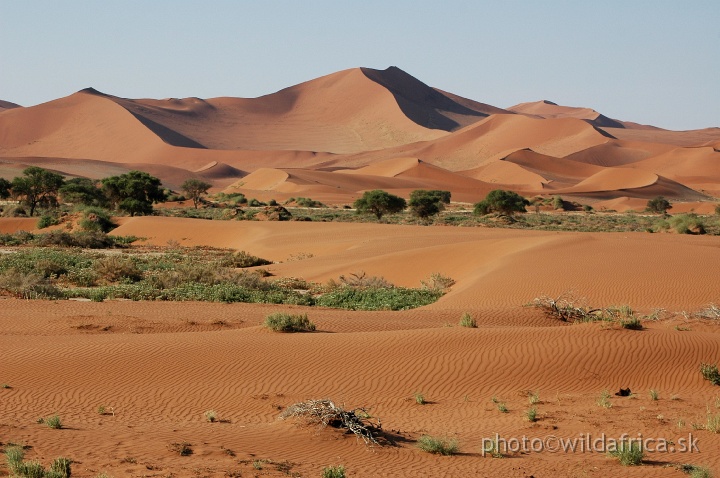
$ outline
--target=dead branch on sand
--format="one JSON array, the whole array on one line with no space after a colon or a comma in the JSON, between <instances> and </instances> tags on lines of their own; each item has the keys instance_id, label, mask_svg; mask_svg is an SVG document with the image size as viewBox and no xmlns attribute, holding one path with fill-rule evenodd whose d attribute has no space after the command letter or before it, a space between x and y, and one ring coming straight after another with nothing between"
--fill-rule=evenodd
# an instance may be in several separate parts
<instances>
[{"instance_id":1,"label":"dead branch on sand","mask_svg":"<svg viewBox=\"0 0 720 478\"><path fill-rule=\"evenodd\" d=\"M366 445L380 445L374 435L382 429L379 419L371 417L365 408L356 408L352 410L345 410L327 398L320 400L309 400L292 405L280 414L280 419L299 418L311 424L318 424L323 427L330 426L336 428L344 428L363 440Z\"/></svg>"}]
</instances>

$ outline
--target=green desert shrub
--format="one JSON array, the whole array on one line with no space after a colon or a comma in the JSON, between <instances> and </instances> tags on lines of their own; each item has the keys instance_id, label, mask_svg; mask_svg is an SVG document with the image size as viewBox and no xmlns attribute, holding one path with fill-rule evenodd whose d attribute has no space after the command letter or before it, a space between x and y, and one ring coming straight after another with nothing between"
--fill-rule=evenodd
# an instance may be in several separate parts
<instances>
[{"instance_id":1,"label":"green desert shrub","mask_svg":"<svg viewBox=\"0 0 720 478\"><path fill-rule=\"evenodd\" d=\"M264 326L276 332L311 332L315 331L316 327L308 318L306 314L300 314L274 313L267 316L264 322Z\"/></svg>"},{"instance_id":2,"label":"green desert shrub","mask_svg":"<svg viewBox=\"0 0 720 478\"><path fill-rule=\"evenodd\" d=\"M316 299L316 304L325 307L353 310L406 310L424 306L435 302L443 295L442 291L423 289L413 289L397 287L391 288L375 288L361 289L349 287L342 287L324 294Z\"/></svg>"},{"instance_id":3,"label":"green desert shrub","mask_svg":"<svg viewBox=\"0 0 720 478\"><path fill-rule=\"evenodd\" d=\"M82 210L82 217L79 222L79 226L85 231L106 233L116 227L116 223L113 223L109 211L98 207L87 207Z\"/></svg>"},{"instance_id":4,"label":"green desert shrub","mask_svg":"<svg viewBox=\"0 0 720 478\"><path fill-rule=\"evenodd\" d=\"M712 478L713 475L710 469L706 467L689 464L683 464L678 466L679 470L685 473L691 478Z\"/></svg>"},{"instance_id":5,"label":"green desert shrub","mask_svg":"<svg viewBox=\"0 0 720 478\"><path fill-rule=\"evenodd\" d=\"M238 251L238 252L229 254L221 261L221 265L225 267L244 268L266 265L272 264L272 262L265 259L254 256L244 251Z\"/></svg>"},{"instance_id":6,"label":"green desert shrub","mask_svg":"<svg viewBox=\"0 0 720 478\"><path fill-rule=\"evenodd\" d=\"M0 290L4 290L16 297L26 299L49 299L62 298L64 295L62 291L49 282L49 280L38 274L33 272L26 272L12 268L4 271L0 275Z\"/></svg>"},{"instance_id":7,"label":"green desert shrub","mask_svg":"<svg viewBox=\"0 0 720 478\"><path fill-rule=\"evenodd\" d=\"M690 213L688 214L681 214L673 216L667 220L669 224L677 233L684 234L705 234L705 224L702 218L701 218L695 214Z\"/></svg>"},{"instance_id":8,"label":"green desert shrub","mask_svg":"<svg viewBox=\"0 0 720 478\"><path fill-rule=\"evenodd\" d=\"M48 478L52 477L53 478L70 478L71 474L71 468L72 460L64 457L57 458L51 463L49 473L46 472L45 477Z\"/></svg>"},{"instance_id":9,"label":"green desert shrub","mask_svg":"<svg viewBox=\"0 0 720 478\"><path fill-rule=\"evenodd\" d=\"M23 478L44 478L49 475L47 475L46 471L41 463L37 461L31 461L27 462L23 462L18 465L15 471L15 476ZM54 476L51 478L55 478Z\"/></svg>"},{"instance_id":10,"label":"green desert shrub","mask_svg":"<svg viewBox=\"0 0 720 478\"><path fill-rule=\"evenodd\" d=\"M331 466L323 468L322 474L322 478L345 478L345 467L342 465L335 466Z\"/></svg>"},{"instance_id":11,"label":"green desert shrub","mask_svg":"<svg viewBox=\"0 0 720 478\"><path fill-rule=\"evenodd\" d=\"M13 474L17 475L19 467L23 462L24 458L24 449L20 446L8 446L5 450L5 456L8 468Z\"/></svg>"},{"instance_id":12,"label":"green desert shrub","mask_svg":"<svg viewBox=\"0 0 720 478\"><path fill-rule=\"evenodd\" d=\"M301 207L312 208L318 208L326 206L318 201L314 200L310 198L301 197L297 197L294 201L297 205Z\"/></svg>"},{"instance_id":13,"label":"green desert shrub","mask_svg":"<svg viewBox=\"0 0 720 478\"><path fill-rule=\"evenodd\" d=\"M462 316L459 325L463 327L472 328L477 328L477 324L476 319L472 318L470 314L466 312Z\"/></svg>"},{"instance_id":14,"label":"green desert shrub","mask_svg":"<svg viewBox=\"0 0 720 478\"><path fill-rule=\"evenodd\" d=\"M644 456L644 452L640 443L636 441L630 442L622 442L618 445L616 450L610 452L610 455L618 459L621 465L626 466L636 466L641 464Z\"/></svg>"},{"instance_id":15,"label":"green desert shrub","mask_svg":"<svg viewBox=\"0 0 720 478\"><path fill-rule=\"evenodd\" d=\"M51 215L42 215L38 221L37 227L38 229L42 229L58 224L57 218Z\"/></svg>"},{"instance_id":16,"label":"green desert shrub","mask_svg":"<svg viewBox=\"0 0 720 478\"><path fill-rule=\"evenodd\" d=\"M451 439L438 437L427 435L423 435L418 440L418 446L422 451L433 454L438 454L448 456L457 454L459 451L459 445L456 439L452 438Z\"/></svg>"},{"instance_id":17,"label":"green desert shrub","mask_svg":"<svg viewBox=\"0 0 720 478\"><path fill-rule=\"evenodd\" d=\"M668 210L672 208L671 203L665 198L661 196L657 196L647 202L646 211L659 214L665 214Z\"/></svg>"},{"instance_id":18,"label":"green desert shrub","mask_svg":"<svg viewBox=\"0 0 720 478\"><path fill-rule=\"evenodd\" d=\"M720 373L717 364L713 364L701 363L700 370L702 375L704 379L710 381L714 385L720 385Z\"/></svg>"},{"instance_id":19,"label":"green desert shrub","mask_svg":"<svg viewBox=\"0 0 720 478\"><path fill-rule=\"evenodd\" d=\"M494 212L507 215L510 215L516 212L526 212L525 206L529 203L523 197L516 193L511 191L497 189L489 192L486 198L474 205L474 214L479 215L485 215Z\"/></svg>"},{"instance_id":20,"label":"green desert shrub","mask_svg":"<svg viewBox=\"0 0 720 478\"><path fill-rule=\"evenodd\" d=\"M407 202L402 198L388 193L382 190L374 190L364 192L363 196L354 202L354 206L358 213L373 213L379 221L385 214L401 212L407 207Z\"/></svg>"},{"instance_id":21,"label":"green desert shrub","mask_svg":"<svg viewBox=\"0 0 720 478\"><path fill-rule=\"evenodd\" d=\"M44 423L50 428L55 429L61 429L63 426L62 422L60 417L56 414L48 417L44 419Z\"/></svg>"},{"instance_id":22,"label":"green desert shrub","mask_svg":"<svg viewBox=\"0 0 720 478\"><path fill-rule=\"evenodd\" d=\"M116 282L123 281L136 282L142 279L143 273L132 259L115 254L97 260L93 265L94 269L100 277L109 282Z\"/></svg>"}]
</instances>

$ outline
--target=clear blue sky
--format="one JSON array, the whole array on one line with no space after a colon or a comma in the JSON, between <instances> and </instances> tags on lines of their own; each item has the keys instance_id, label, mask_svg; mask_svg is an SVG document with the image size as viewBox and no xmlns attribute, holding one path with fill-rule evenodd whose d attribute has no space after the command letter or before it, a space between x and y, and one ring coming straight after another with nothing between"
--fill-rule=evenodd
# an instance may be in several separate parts
<instances>
[{"instance_id":1,"label":"clear blue sky","mask_svg":"<svg viewBox=\"0 0 720 478\"><path fill-rule=\"evenodd\" d=\"M257 1L111 0L0 0L0 98L28 106L65 96L90 85L112 95L135 98L258 96L343 69L361 66L383 69L394 64L430 85L501 108L522 102L548 99L564 105L592 107L608 116L673 129L690 129L720 125L720 0L593 1L589 0L485 1L445 2L435 1L315 0Z\"/></svg>"}]
</instances>

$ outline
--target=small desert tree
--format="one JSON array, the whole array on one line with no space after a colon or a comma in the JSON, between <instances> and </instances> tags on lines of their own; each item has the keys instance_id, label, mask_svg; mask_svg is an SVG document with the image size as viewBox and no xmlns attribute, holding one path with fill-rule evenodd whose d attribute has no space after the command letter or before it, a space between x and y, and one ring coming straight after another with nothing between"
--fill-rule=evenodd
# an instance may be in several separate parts
<instances>
[{"instance_id":1,"label":"small desert tree","mask_svg":"<svg viewBox=\"0 0 720 478\"><path fill-rule=\"evenodd\" d=\"M437 190L413 190L410 195L410 200L408 204L413 214L423 219L426 219L431 216L437 214L444 209L444 205L450 203L450 192Z\"/></svg>"},{"instance_id":2,"label":"small desert tree","mask_svg":"<svg viewBox=\"0 0 720 478\"><path fill-rule=\"evenodd\" d=\"M59 194L63 202L70 203L77 205L79 204L89 206L103 207L107 204L107 200L97 183L91 179L78 177L67 180L59 190Z\"/></svg>"},{"instance_id":3,"label":"small desert tree","mask_svg":"<svg viewBox=\"0 0 720 478\"><path fill-rule=\"evenodd\" d=\"M190 178L183 182L181 188L185 194L185 196L193 201L193 206L197 209L198 205L202 198L208 191L212 185L199 179L194 178Z\"/></svg>"},{"instance_id":4,"label":"small desert tree","mask_svg":"<svg viewBox=\"0 0 720 478\"><path fill-rule=\"evenodd\" d=\"M10 191L12 184L11 182L4 178L0 178L0 199L6 199L10 197L11 195L11 191Z\"/></svg>"},{"instance_id":5,"label":"small desert tree","mask_svg":"<svg viewBox=\"0 0 720 478\"><path fill-rule=\"evenodd\" d=\"M494 190L489 192L485 199L479 202L474 205L474 213L477 215L483 215L495 212L502 214L510 215L516 212L525 212L525 205L529 203L521 196L514 192L505 190Z\"/></svg>"},{"instance_id":6,"label":"small desert tree","mask_svg":"<svg viewBox=\"0 0 720 478\"><path fill-rule=\"evenodd\" d=\"M652 199L647 202L647 211L655 213L660 214L664 214L673 207L670 202L662 196L659 196Z\"/></svg>"},{"instance_id":7,"label":"small desert tree","mask_svg":"<svg viewBox=\"0 0 720 478\"><path fill-rule=\"evenodd\" d=\"M119 209L128 212L132 216L139 214L148 214L152 213L152 204L155 202L160 202L165 199L160 180L144 172L134 170L119 176L114 176L102 179L102 185L103 191L110 202Z\"/></svg>"},{"instance_id":8,"label":"small desert tree","mask_svg":"<svg viewBox=\"0 0 720 478\"><path fill-rule=\"evenodd\" d=\"M57 198L58 192L64 183L63 177L59 174L46 170L42 168L33 166L25 169L22 176L14 178L11 184L12 188L12 195L30 208L30 216L34 215L35 210L38 206L43 207L54 207L58 205Z\"/></svg>"},{"instance_id":9,"label":"small desert tree","mask_svg":"<svg viewBox=\"0 0 720 478\"><path fill-rule=\"evenodd\" d=\"M384 214L400 212L404 210L407 206L405 199L388 193L382 190L373 190L371 191L366 191L363 196L354 202L354 206L358 213L374 213L379 221Z\"/></svg>"}]
</instances>

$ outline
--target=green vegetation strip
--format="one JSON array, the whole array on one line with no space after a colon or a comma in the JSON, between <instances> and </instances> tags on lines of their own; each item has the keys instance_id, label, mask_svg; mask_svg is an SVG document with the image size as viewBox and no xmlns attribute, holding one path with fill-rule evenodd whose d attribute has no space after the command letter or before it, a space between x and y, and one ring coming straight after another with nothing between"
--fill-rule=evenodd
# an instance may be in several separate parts
<instances>
[{"instance_id":1,"label":"green vegetation strip","mask_svg":"<svg viewBox=\"0 0 720 478\"><path fill-rule=\"evenodd\" d=\"M110 299L263 303L314 306L356 310L401 310L414 308L430 304L443 295L444 290L430 286L418 289L396 287L379 278L365 278L352 284L343 281L324 284L309 283L300 279L284 278L272 279L267 271L257 267L269 264L269 261L241 252L210 248L188 248L172 250L96 250L62 247L17 247L0 253L0 290L17 297L29 299L61 299L82 298L98 301ZM23 235L26 244L36 244L48 236ZM111 244L125 244L121 239L104 239L101 235L92 235L99 241L107 240ZM62 242L75 243L78 235L64 234ZM23 242L12 239L6 243Z\"/></svg>"}]
</instances>

